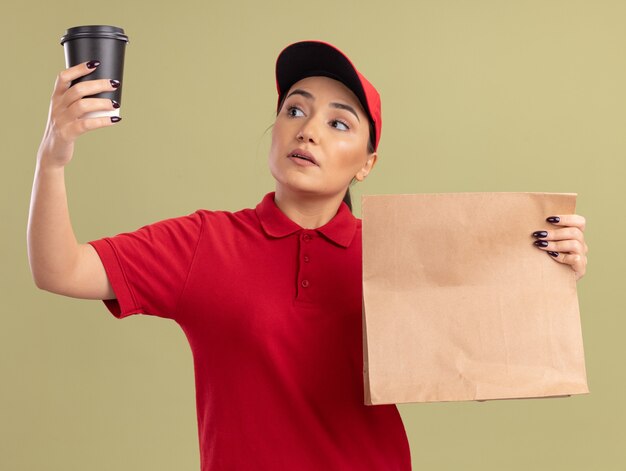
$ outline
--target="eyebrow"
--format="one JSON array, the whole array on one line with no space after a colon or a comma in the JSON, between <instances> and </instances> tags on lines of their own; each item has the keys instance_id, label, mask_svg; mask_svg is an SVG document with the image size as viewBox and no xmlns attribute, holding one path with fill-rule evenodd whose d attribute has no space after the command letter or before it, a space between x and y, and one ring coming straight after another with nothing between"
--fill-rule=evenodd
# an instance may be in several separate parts
<instances>
[{"instance_id":1,"label":"eyebrow","mask_svg":"<svg viewBox=\"0 0 626 471\"><path fill-rule=\"evenodd\" d=\"M360 120L354 108L346 104L333 102L329 105L334 108L347 110L353 114L357 119L360 124ZM310 93L304 90L300 89L296 89L290 93L285 99L285 100L291 96L295 94L301 95L308 99L315 100L315 97Z\"/></svg>"}]
</instances>

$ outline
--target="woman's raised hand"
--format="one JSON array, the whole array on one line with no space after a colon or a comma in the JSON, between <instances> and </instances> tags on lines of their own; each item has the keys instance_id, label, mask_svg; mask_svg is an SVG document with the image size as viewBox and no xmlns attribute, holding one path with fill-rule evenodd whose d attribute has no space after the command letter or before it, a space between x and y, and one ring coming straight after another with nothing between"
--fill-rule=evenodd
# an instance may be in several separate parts
<instances>
[{"instance_id":1,"label":"woman's raised hand","mask_svg":"<svg viewBox=\"0 0 626 471\"><path fill-rule=\"evenodd\" d=\"M95 129L112 125L122 118L115 117L81 118L86 113L95 111L112 110L120 106L111 99L101 98L83 98L83 97L114 90L120 86L120 81L105 79L100 79L81 82L70 87L71 82L94 71L100 63L96 61L88 61L63 70L57 76L49 108L48 120L43 138L38 151L38 164L59 167L63 167L68 164L72 157L76 138L86 132Z\"/></svg>"},{"instance_id":2,"label":"woman's raised hand","mask_svg":"<svg viewBox=\"0 0 626 471\"><path fill-rule=\"evenodd\" d=\"M586 273L588 247L584 239L584 233L586 222L585 217L575 214L549 216L546 221L561 227L553 229L536 231L531 235L537 239L534 243L538 248L548 252L548 254L558 262L567 264L571 266L575 273L575 278L577 282Z\"/></svg>"}]
</instances>

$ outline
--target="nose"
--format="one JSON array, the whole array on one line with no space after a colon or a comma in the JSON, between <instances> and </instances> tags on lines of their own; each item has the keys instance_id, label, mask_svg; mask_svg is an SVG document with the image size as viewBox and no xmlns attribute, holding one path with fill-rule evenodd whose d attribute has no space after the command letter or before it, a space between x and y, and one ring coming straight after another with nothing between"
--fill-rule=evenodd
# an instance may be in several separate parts
<instances>
[{"instance_id":1,"label":"nose","mask_svg":"<svg viewBox=\"0 0 626 471\"><path fill-rule=\"evenodd\" d=\"M315 125L312 119L304 121L297 134L297 140L303 142L307 142L318 143L318 139L319 139L317 130Z\"/></svg>"}]
</instances>

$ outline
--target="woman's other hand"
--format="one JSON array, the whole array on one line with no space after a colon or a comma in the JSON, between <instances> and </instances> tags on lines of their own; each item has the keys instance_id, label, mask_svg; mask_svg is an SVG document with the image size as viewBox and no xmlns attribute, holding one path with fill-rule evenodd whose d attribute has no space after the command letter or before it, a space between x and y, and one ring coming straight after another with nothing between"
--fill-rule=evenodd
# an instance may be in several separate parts
<instances>
[{"instance_id":1,"label":"woman's other hand","mask_svg":"<svg viewBox=\"0 0 626 471\"><path fill-rule=\"evenodd\" d=\"M71 160L76 138L87 131L112 125L122 118L116 117L83 118L84 113L106 110L113 110L120 105L109 99L84 97L104 92L110 92L121 86L119 81L104 79L100 79L81 82L70 87L72 81L93 72L99 66L99 61L89 61L63 70L58 74L50 102L48 120L43 138L38 151L38 159L41 164L63 167Z\"/></svg>"},{"instance_id":2,"label":"woman's other hand","mask_svg":"<svg viewBox=\"0 0 626 471\"><path fill-rule=\"evenodd\" d=\"M536 247L547 252L555 260L560 263L564 263L570 265L574 271L576 281L583 277L586 271L588 247L584 239L584 232L586 223L584 216L573 214L566 215L557 215L546 218L546 221L551 223L559 228L554 228L542 229L535 232L531 235L537 239L534 243Z\"/></svg>"}]
</instances>

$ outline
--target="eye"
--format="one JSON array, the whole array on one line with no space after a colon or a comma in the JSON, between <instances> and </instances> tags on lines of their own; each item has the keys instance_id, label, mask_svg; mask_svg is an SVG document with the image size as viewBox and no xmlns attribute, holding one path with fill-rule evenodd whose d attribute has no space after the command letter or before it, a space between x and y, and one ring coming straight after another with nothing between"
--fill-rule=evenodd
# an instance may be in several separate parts
<instances>
[{"instance_id":1,"label":"eye","mask_svg":"<svg viewBox=\"0 0 626 471\"><path fill-rule=\"evenodd\" d=\"M287 115L293 117L298 116L295 114L291 112L298 112L303 113L299 116L303 116L304 114L298 107L294 106L289 106L287 109Z\"/></svg>"},{"instance_id":2,"label":"eye","mask_svg":"<svg viewBox=\"0 0 626 471\"><path fill-rule=\"evenodd\" d=\"M346 131L350 129L348 125L344 122L340 120L332 120L331 122L331 126L336 128L342 130ZM335 126L333 125L336 124L339 126L343 126L343 128Z\"/></svg>"}]
</instances>

